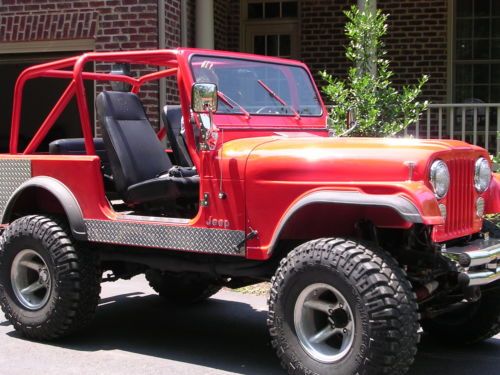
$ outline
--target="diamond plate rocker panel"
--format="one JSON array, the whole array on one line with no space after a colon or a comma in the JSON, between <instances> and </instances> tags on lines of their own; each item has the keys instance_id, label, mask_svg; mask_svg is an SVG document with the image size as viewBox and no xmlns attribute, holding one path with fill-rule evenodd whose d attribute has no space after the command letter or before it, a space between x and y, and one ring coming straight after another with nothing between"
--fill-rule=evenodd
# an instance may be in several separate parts
<instances>
[{"instance_id":1,"label":"diamond plate rocker panel","mask_svg":"<svg viewBox=\"0 0 500 375\"><path fill-rule=\"evenodd\" d=\"M242 231L199 228L184 226L150 224L117 222L119 221L85 220L89 242L101 242L126 245L173 249L207 253L231 255L244 255L244 249L238 249L236 245L240 244L245 238L245 233Z\"/></svg>"},{"instance_id":2,"label":"diamond plate rocker panel","mask_svg":"<svg viewBox=\"0 0 500 375\"><path fill-rule=\"evenodd\" d=\"M14 191L23 183L31 178L31 161L24 159L1 159L0 162L0 219L3 215L6 207Z\"/></svg>"}]
</instances>

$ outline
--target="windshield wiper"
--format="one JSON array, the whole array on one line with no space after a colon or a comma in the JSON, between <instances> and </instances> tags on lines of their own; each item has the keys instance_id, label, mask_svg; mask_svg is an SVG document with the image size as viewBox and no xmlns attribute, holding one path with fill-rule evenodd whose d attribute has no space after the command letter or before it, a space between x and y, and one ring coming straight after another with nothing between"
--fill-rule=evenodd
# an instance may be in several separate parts
<instances>
[{"instance_id":1,"label":"windshield wiper","mask_svg":"<svg viewBox=\"0 0 500 375\"><path fill-rule=\"evenodd\" d=\"M236 106L245 116L248 120L250 117L250 113L242 106L233 99L224 94L222 91L218 90L217 96L228 106L232 109ZM232 101L234 105L231 104Z\"/></svg>"},{"instance_id":2,"label":"windshield wiper","mask_svg":"<svg viewBox=\"0 0 500 375\"><path fill-rule=\"evenodd\" d=\"M293 107L289 105L279 96L261 80L256 81L269 93L271 97L275 99L281 104L285 107L290 108L291 110L294 114L296 119L300 119L300 115Z\"/></svg>"}]
</instances>

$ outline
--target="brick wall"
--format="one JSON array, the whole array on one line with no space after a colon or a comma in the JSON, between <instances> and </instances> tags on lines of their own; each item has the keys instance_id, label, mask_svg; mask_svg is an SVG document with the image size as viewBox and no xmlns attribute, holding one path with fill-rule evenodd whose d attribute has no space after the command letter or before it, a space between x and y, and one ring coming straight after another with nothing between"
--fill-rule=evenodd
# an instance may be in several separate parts
<instances>
[{"instance_id":1,"label":"brick wall","mask_svg":"<svg viewBox=\"0 0 500 375\"><path fill-rule=\"evenodd\" d=\"M214 43L215 49L220 50L235 51L239 51L240 13L240 5L239 0L214 0L214 17L215 21L214 30L215 38Z\"/></svg>"},{"instance_id":2,"label":"brick wall","mask_svg":"<svg viewBox=\"0 0 500 375\"><path fill-rule=\"evenodd\" d=\"M157 0L101 0L91 1L37 0L1 0L0 5L0 42L42 41L49 40L95 39L95 51L150 49L158 48L158 17ZM180 0L170 0L165 3L166 43L167 48L176 47L180 44ZM158 86L156 82L144 86L140 96L145 106L153 126L158 127ZM175 82L169 80L167 87L167 100L174 103L178 100ZM133 70L142 74L156 69L142 66L133 66ZM107 64L100 63L96 65L96 71L109 71L111 67ZM105 85L98 84L96 91L100 91Z\"/></svg>"},{"instance_id":3,"label":"brick wall","mask_svg":"<svg viewBox=\"0 0 500 375\"><path fill-rule=\"evenodd\" d=\"M230 1L228 0L214 0L214 48L217 50L227 50L228 38L228 29L227 25L230 17L229 8L228 6Z\"/></svg>"},{"instance_id":4,"label":"brick wall","mask_svg":"<svg viewBox=\"0 0 500 375\"><path fill-rule=\"evenodd\" d=\"M353 2L348 0L339 0L334 2L327 0L303 0L301 3L301 44L300 48L301 58L310 68L319 86L323 83L319 81L318 71L326 70L336 76L345 76L348 65L345 56L345 45L348 43L344 36L345 17L343 11Z\"/></svg>"},{"instance_id":5,"label":"brick wall","mask_svg":"<svg viewBox=\"0 0 500 375\"><path fill-rule=\"evenodd\" d=\"M214 48L218 50L239 51L240 9L239 0L214 0ZM196 0L188 0L187 4L188 20L188 46L193 47L195 46L195 6Z\"/></svg>"},{"instance_id":6,"label":"brick wall","mask_svg":"<svg viewBox=\"0 0 500 375\"><path fill-rule=\"evenodd\" d=\"M436 103L446 102L447 96L447 75L448 25L448 0L427 0L423 1L403 0L378 0L378 5L384 12L390 14L388 35L386 41L388 57L392 62L392 67L395 73L395 82L401 83L415 82L421 75L427 74L431 77L424 90L424 97Z\"/></svg>"},{"instance_id":7,"label":"brick wall","mask_svg":"<svg viewBox=\"0 0 500 375\"><path fill-rule=\"evenodd\" d=\"M0 42L77 39L95 39L96 51L158 48L157 0L100 0L74 1L52 0L1 0L0 5ZM389 36L385 39L397 83L413 83L424 73L431 76L423 94L434 102L442 102L446 99L447 65L447 0L441 0L378 0L379 7L391 14L389 21ZM316 78L318 71L325 69L338 76L345 76L348 64L344 56L344 48L347 42L344 36L345 17L343 13L355 0L301 0L300 56L310 67ZM215 48L233 51L239 50L240 30L240 0L215 0ZM167 47L177 47L180 43L180 0L165 1L166 9L166 33ZM158 126L158 96L156 83L146 86L142 95L152 122ZM188 46L194 46L195 15L195 0L188 0ZM170 79L167 91L168 102L178 101L175 85ZM110 70L108 65L100 64L97 68L102 71Z\"/></svg>"},{"instance_id":8,"label":"brick wall","mask_svg":"<svg viewBox=\"0 0 500 375\"><path fill-rule=\"evenodd\" d=\"M187 46L190 47L194 47L195 45L195 1L197 0L187 0L187 20L188 24L187 37Z\"/></svg>"},{"instance_id":9,"label":"brick wall","mask_svg":"<svg viewBox=\"0 0 500 375\"><path fill-rule=\"evenodd\" d=\"M229 12L228 11L229 16L227 22L227 51L240 51L240 0L229 0L228 8Z\"/></svg>"},{"instance_id":10,"label":"brick wall","mask_svg":"<svg viewBox=\"0 0 500 375\"><path fill-rule=\"evenodd\" d=\"M392 61L391 68L395 72L394 81L398 84L414 83L424 74L430 75L430 79L425 87L423 97L437 103L445 102L447 93L447 27L448 9L446 0L428 0L424 1L404 0L378 0L378 5L385 13L390 13L388 34L385 40L388 53L387 57ZM345 57L345 46L348 42L344 36L344 28L346 21L343 11L355 2L351 0L339 0L334 2L327 0L302 0L301 5L301 57L310 67L314 75L321 70L325 69L337 76L344 77L349 65Z\"/></svg>"},{"instance_id":11,"label":"brick wall","mask_svg":"<svg viewBox=\"0 0 500 375\"><path fill-rule=\"evenodd\" d=\"M165 2L165 24L166 49L180 47L181 39L181 9L180 0L169 0ZM167 103L171 104L175 104L179 103L177 84L176 77L170 77L166 79L167 83L167 93L166 95ZM161 103L162 106L165 103Z\"/></svg>"},{"instance_id":12,"label":"brick wall","mask_svg":"<svg viewBox=\"0 0 500 375\"><path fill-rule=\"evenodd\" d=\"M156 0L105 0L92 2L99 14L98 32L96 36L96 51L107 51L149 49L158 48L158 31L157 4ZM144 85L139 95L146 109L148 116L154 127L158 128L158 86L157 81ZM145 74L156 70L155 68L138 65L133 65L131 70L137 74ZM112 68L109 64L100 63L96 65L96 70L106 72ZM101 91L105 87L111 89L106 84L97 84L97 92Z\"/></svg>"},{"instance_id":13,"label":"brick wall","mask_svg":"<svg viewBox=\"0 0 500 375\"><path fill-rule=\"evenodd\" d=\"M93 39L96 34L98 19L98 13L91 10L84 10L73 13L44 13L32 11L28 14L26 9L32 8L39 9L39 5L26 6L20 10L14 13L10 10L19 8L16 6L8 7L4 1L4 6L0 6L0 42L9 42L72 39Z\"/></svg>"}]
</instances>

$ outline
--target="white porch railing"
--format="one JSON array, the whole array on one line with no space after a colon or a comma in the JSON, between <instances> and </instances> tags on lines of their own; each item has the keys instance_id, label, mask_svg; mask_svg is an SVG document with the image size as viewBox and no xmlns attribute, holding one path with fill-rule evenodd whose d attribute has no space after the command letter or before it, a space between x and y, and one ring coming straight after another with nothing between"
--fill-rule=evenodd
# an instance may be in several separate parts
<instances>
[{"instance_id":1,"label":"white porch railing","mask_svg":"<svg viewBox=\"0 0 500 375\"><path fill-rule=\"evenodd\" d=\"M500 152L500 103L462 103L458 104L430 104L428 110L423 114L418 122L407 128L404 132L405 137L411 135L417 138L457 139L486 148L490 153L495 155Z\"/></svg>"},{"instance_id":2,"label":"white porch railing","mask_svg":"<svg viewBox=\"0 0 500 375\"><path fill-rule=\"evenodd\" d=\"M500 103L467 103L453 104L430 104L427 110L421 116L420 120L416 123L411 125L401 133L403 136L427 139L452 139L461 140L485 148L493 155L500 153ZM331 105L326 107L330 109Z\"/></svg>"}]
</instances>

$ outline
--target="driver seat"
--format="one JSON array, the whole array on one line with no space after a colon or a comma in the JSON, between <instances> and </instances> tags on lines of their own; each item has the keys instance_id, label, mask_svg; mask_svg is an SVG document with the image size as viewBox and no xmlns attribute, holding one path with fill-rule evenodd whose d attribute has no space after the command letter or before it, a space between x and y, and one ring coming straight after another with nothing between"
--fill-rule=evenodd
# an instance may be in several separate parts
<instances>
[{"instance_id":1,"label":"driver seat","mask_svg":"<svg viewBox=\"0 0 500 375\"><path fill-rule=\"evenodd\" d=\"M169 206L174 205L179 199L197 202L199 192L199 176L183 177L175 176L168 172L173 166L161 143L158 139L147 117L141 102L135 94L128 92L105 91L98 95L96 101L97 114L102 127L103 139L109 158L115 184L118 192L126 204L133 206L148 203L155 203Z\"/></svg>"}]
</instances>

